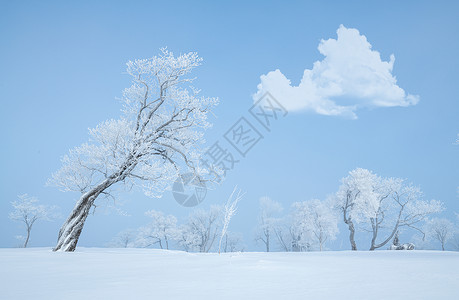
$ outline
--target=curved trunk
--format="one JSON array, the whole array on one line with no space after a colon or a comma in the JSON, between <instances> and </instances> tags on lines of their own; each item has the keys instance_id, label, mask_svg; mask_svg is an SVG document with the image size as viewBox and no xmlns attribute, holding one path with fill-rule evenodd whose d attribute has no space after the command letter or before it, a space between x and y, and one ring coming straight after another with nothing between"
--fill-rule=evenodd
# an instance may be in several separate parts
<instances>
[{"instance_id":1,"label":"curved trunk","mask_svg":"<svg viewBox=\"0 0 459 300\"><path fill-rule=\"evenodd\" d=\"M348 228L350 232L349 238L352 250L354 251L358 250L356 245L354 235L355 237L355 228L352 219L348 214L352 209L353 203L352 205L351 197L350 193L348 193L346 198L346 202L343 208L343 219L344 223L348 225Z\"/></svg>"},{"instance_id":2,"label":"curved trunk","mask_svg":"<svg viewBox=\"0 0 459 300\"><path fill-rule=\"evenodd\" d=\"M348 228L350 232L349 238L352 250L356 252L357 248L355 241L355 229L352 219L347 217L346 209L344 212L343 219L344 223L348 225Z\"/></svg>"},{"instance_id":3,"label":"curved trunk","mask_svg":"<svg viewBox=\"0 0 459 300\"><path fill-rule=\"evenodd\" d=\"M75 207L66 221L62 226L59 232L57 243L53 251L74 251L76 247L85 222L90 210L96 199L101 193L115 182L113 179L107 179L81 196Z\"/></svg>"},{"instance_id":4,"label":"curved trunk","mask_svg":"<svg viewBox=\"0 0 459 300\"><path fill-rule=\"evenodd\" d=\"M377 239L379 225L378 224L376 219L376 221L372 218L371 217L372 231L372 236L371 245L369 250L372 251L376 249L376 237Z\"/></svg>"},{"instance_id":5,"label":"curved trunk","mask_svg":"<svg viewBox=\"0 0 459 300\"><path fill-rule=\"evenodd\" d=\"M52 251L74 251L78 242L81 233L85 222L90 210L90 209L94 202L95 198L91 197L86 197L86 195L83 195L78 203L73 210L71 214L61 228L59 232L58 241L56 246Z\"/></svg>"},{"instance_id":6,"label":"curved trunk","mask_svg":"<svg viewBox=\"0 0 459 300\"><path fill-rule=\"evenodd\" d=\"M27 229L27 236L25 242L23 246L25 248L27 247L30 236L31 229L29 226Z\"/></svg>"},{"instance_id":7,"label":"curved trunk","mask_svg":"<svg viewBox=\"0 0 459 300\"><path fill-rule=\"evenodd\" d=\"M371 246L369 250L372 251L379 248L384 246L385 245L394 237L398 230L400 226L400 222L401 216L404 208L403 206L399 213L396 224L395 224L393 229L391 233L384 241L379 244L376 244L376 240L378 235L378 230L380 225L376 218L376 221L372 221L373 235L371 243Z\"/></svg>"},{"instance_id":8,"label":"curved trunk","mask_svg":"<svg viewBox=\"0 0 459 300\"><path fill-rule=\"evenodd\" d=\"M373 237L371 242L371 246L369 250L372 251L379 248L383 247L385 245L393 238L397 231L399 226L399 222L397 222L397 223L394 227L393 231L391 233L384 241L379 244L376 244L377 232L373 234Z\"/></svg>"}]
</instances>

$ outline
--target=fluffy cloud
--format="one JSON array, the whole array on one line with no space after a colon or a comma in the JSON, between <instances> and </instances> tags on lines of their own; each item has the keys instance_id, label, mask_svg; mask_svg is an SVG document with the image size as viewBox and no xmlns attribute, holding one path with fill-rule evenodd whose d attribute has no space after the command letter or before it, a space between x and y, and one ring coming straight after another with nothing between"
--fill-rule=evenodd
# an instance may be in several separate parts
<instances>
[{"instance_id":1,"label":"fluffy cloud","mask_svg":"<svg viewBox=\"0 0 459 300\"><path fill-rule=\"evenodd\" d=\"M395 58L392 54L389 61L382 61L379 52L375 51L364 35L361 35L357 29L347 28L341 25L337 31L337 39L322 40L317 48L325 58L321 61L317 61L313 64L313 68L304 70L303 78L298 86L292 86L290 80L284 76L280 70L272 71L260 77L261 82L258 86L258 90L253 99L258 100L265 92L270 92L288 111L311 111L322 115L341 116L357 119L355 111L360 108L388 107L416 105L419 100L418 96L408 94L397 85L396 79L392 74Z\"/></svg>"}]
</instances>

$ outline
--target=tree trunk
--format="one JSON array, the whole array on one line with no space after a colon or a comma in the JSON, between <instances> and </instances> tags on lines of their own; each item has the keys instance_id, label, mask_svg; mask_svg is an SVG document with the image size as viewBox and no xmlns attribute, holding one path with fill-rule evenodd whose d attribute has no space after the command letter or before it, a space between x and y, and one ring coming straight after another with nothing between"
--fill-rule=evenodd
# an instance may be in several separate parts
<instances>
[{"instance_id":1,"label":"tree trunk","mask_svg":"<svg viewBox=\"0 0 459 300\"><path fill-rule=\"evenodd\" d=\"M355 228L352 220L351 217L348 217L348 210L350 210L352 206L352 205L348 204L350 203L350 196L349 193L346 199L346 203L345 206L343 210L343 219L344 223L348 225L348 228L350 232L349 238L352 250L355 251L357 250L357 246L356 245L354 235L355 237Z\"/></svg>"},{"instance_id":2,"label":"tree trunk","mask_svg":"<svg viewBox=\"0 0 459 300\"><path fill-rule=\"evenodd\" d=\"M379 244L376 244L376 241L378 233L379 225L376 220L376 222L373 226L373 237L371 242L371 246L369 250L372 251L385 245L394 237L397 232L400 225L401 210L399 214L398 219L391 233L384 241Z\"/></svg>"},{"instance_id":3,"label":"tree trunk","mask_svg":"<svg viewBox=\"0 0 459 300\"><path fill-rule=\"evenodd\" d=\"M61 228L59 232L58 241L56 246L52 251L74 251L78 242L81 233L85 222L91 208L94 202L95 198L91 196L88 197L85 193L81 198L73 210L71 214Z\"/></svg>"},{"instance_id":4,"label":"tree trunk","mask_svg":"<svg viewBox=\"0 0 459 300\"><path fill-rule=\"evenodd\" d=\"M398 229L398 223L392 232L388 237L388 238L379 244L376 244L376 240L377 234L373 236L373 238L371 242L371 246L369 250L372 251L376 249L380 248L387 244L393 237Z\"/></svg>"},{"instance_id":5,"label":"tree trunk","mask_svg":"<svg viewBox=\"0 0 459 300\"><path fill-rule=\"evenodd\" d=\"M270 252L270 238L269 233L266 237L266 252Z\"/></svg>"},{"instance_id":6,"label":"tree trunk","mask_svg":"<svg viewBox=\"0 0 459 300\"><path fill-rule=\"evenodd\" d=\"M31 229L29 226L27 229L27 236L25 242L23 246L25 248L27 247L30 236Z\"/></svg>"},{"instance_id":7,"label":"tree trunk","mask_svg":"<svg viewBox=\"0 0 459 300\"><path fill-rule=\"evenodd\" d=\"M353 222L350 220L345 220L345 222L348 226L350 233L349 238L352 250L355 251L357 250L357 248L354 237L355 235L355 230Z\"/></svg>"},{"instance_id":8,"label":"tree trunk","mask_svg":"<svg viewBox=\"0 0 459 300\"><path fill-rule=\"evenodd\" d=\"M90 210L96 199L101 193L115 182L113 179L107 179L81 196L80 200L76 204L71 214L61 228L59 232L58 241L56 246L52 251L66 251L71 252L75 250L77 244L85 222Z\"/></svg>"}]
</instances>

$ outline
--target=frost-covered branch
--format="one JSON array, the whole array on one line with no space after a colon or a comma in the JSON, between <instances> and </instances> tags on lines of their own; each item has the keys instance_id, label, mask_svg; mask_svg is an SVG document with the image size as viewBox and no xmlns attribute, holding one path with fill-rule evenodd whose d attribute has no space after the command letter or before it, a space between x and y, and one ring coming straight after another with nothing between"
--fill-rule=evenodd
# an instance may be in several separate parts
<instances>
[{"instance_id":1,"label":"frost-covered branch","mask_svg":"<svg viewBox=\"0 0 459 300\"><path fill-rule=\"evenodd\" d=\"M354 238L356 224L363 225L363 230L371 233L372 235L370 250L374 250L387 244L394 236L401 226L415 229L421 231L416 225L426 220L429 215L443 211L442 203L435 200L428 201L420 200L422 197L422 193L420 189L412 184L407 184L404 179L394 178L383 178L375 174L368 170L359 168L350 172L348 177L342 179L342 183L335 197L336 205L342 212L344 222L349 226L352 249L356 249ZM384 236L381 241L380 236Z\"/></svg>"},{"instance_id":2,"label":"frost-covered branch","mask_svg":"<svg viewBox=\"0 0 459 300\"><path fill-rule=\"evenodd\" d=\"M222 208L219 206L211 206L210 210L203 210L201 209L193 211L188 218L188 222L180 228L179 244L187 251L197 251L206 253L210 251L215 241L220 230L220 220L222 213Z\"/></svg>"},{"instance_id":3,"label":"frost-covered branch","mask_svg":"<svg viewBox=\"0 0 459 300\"><path fill-rule=\"evenodd\" d=\"M216 98L199 97L197 90L188 85L194 80L188 76L193 69L201 64L202 60L195 52L175 56L166 49L161 49L161 54L152 58L136 60L127 62L127 73L132 77L132 85L124 90L122 99L123 105L123 115L118 119L108 120L89 130L90 138L88 142L71 150L62 159L62 168L53 174L49 182L64 191L79 191L81 196L68 220L64 223L59 234L59 240L55 250L74 251L77 242L87 215L88 207L91 207L100 194L105 192L119 182L132 186L140 187L147 196L159 197L181 173L192 172L204 180L209 171L199 165L199 158L202 153L202 148L204 131L211 126L207 119L208 112L219 102Z\"/></svg>"},{"instance_id":4,"label":"frost-covered branch","mask_svg":"<svg viewBox=\"0 0 459 300\"><path fill-rule=\"evenodd\" d=\"M219 243L219 248L218 252L221 253L222 243L223 239L226 235L231 218L233 217L237 210L237 205L244 195L241 190L237 191L237 194L235 194L237 189L237 186L236 186L228 199L223 209L223 225ZM232 198L235 197L234 199Z\"/></svg>"},{"instance_id":5,"label":"frost-covered branch","mask_svg":"<svg viewBox=\"0 0 459 300\"><path fill-rule=\"evenodd\" d=\"M55 206L47 206L38 204L38 199L32 196L26 195L28 194L18 195L18 200L11 202L14 209L9 215L9 218L15 221L19 221L25 224L27 234L24 241L23 247L26 248L29 242L30 237L33 226L38 220L51 221L58 217Z\"/></svg>"},{"instance_id":6,"label":"frost-covered branch","mask_svg":"<svg viewBox=\"0 0 459 300\"><path fill-rule=\"evenodd\" d=\"M292 205L292 213L291 220L292 231L295 232L296 239L295 244L299 249L309 249L313 246L317 246L320 251L323 251L327 241L335 239L338 232L337 218L329 203L328 203L315 199L314 200L302 202L297 202Z\"/></svg>"},{"instance_id":7,"label":"frost-covered branch","mask_svg":"<svg viewBox=\"0 0 459 300\"><path fill-rule=\"evenodd\" d=\"M453 238L455 230L454 225L450 220L442 218L435 218L428 221L426 226L427 230L427 236L440 242L441 248L444 252L445 246L448 241Z\"/></svg>"},{"instance_id":8,"label":"frost-covered branch","mask_svg":"<svg viewBox=\"0 0 459 300\"><path fill-rule=\"evenodd\" d=\"M148 216L153 220L147 225L140 228L136 241L135 245L142 247L147 247L158 244L161 249L169 249L169 245L171 241L176 239L178 235L177 220L175 216L171 215L165 215L161 212L150 210L144 214Z\"/></svg>"},{"instance_id":9,"label":"frost-covered branch","mask_svg":"<svg viewBox=\"0 0 459 300\"><path fill-rule=\"evenodd\" d=\"M271 246L272 240L275 234L275 229L281 219L275 216L283 210L281 204L275 201L270 198L265 196L260 198L259 202L260 208L260 213L258 223L258 230L257 234L255 238L256 241L261 241L264 245L266 249L266 253L271 250Z\"/></svg>"}]
</instances>

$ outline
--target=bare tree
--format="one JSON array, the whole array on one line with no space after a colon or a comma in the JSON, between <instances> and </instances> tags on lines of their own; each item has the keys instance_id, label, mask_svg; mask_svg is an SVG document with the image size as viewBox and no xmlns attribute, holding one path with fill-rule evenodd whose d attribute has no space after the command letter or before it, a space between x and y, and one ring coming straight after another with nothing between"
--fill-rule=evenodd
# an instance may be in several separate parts
<instances>
[{"instance_id":1,"label":"bare tree","mask_svg":"<svg viewBox=\"0 0 459 300\"><path fill-rule=\"evenodd\" d=\"M28 196L27 194L23 194L18 196L18 200L11 202L14 209L9 215L9 218L13 220L23 222L26 228L26 235L23 246L25 249L28 245L31 233L33 226L38 220L51 221L58 216L54 213L56 207L52 207L38 204L38 199L32 196Z\"/></svg>"},{"instance_id":2,"label":"bare tree","mask_svg":"<svg viewBox=\"0 0 459 300\"><path fill-rule=\"evenodd\" d=\"M447 219L441 218L435 218L428 221L427 226L427 235L431 238L437 240L441 245L442 251L446 250L445 249L445 244L453 237L454 233L454 224Z\"/></svg>"},{"instance_id":3,"label":"bare tree","mask_svg":"<svg viewBox=\"0 0 459 300\"><path fill-rule=\"evenodd\" d=\"M182 172L192 172L199 178L209 172L199 165L200 148L199 144L203 142L203 130L211 126L206 117L211 108L217 104L217 99L200 97L197 90L188 86L193 79L185 77L203 61L196 53L187 53L177 57L163 48L161 55L148 59L135 60L127 62L127 73L132 77L132 85L123 92L123 114L120 119L107 121L90 130L90 141L70 151L62 160L62 168L53 175L49 182L66 191L76 191L82 193L71 213L59 231L58 242L53 251L74 251L90 210L99 196L111 196L110 189L119 182L130 186L135 185L142 188L147 196L160 197L162 193Z\"/></svg>"},{"instance_id":4,"label":"bare tree","mask_svg":"<svg viewBox=\"0 0 459 300\"><path fill-rule=\"evenodd\" d=\"M223 223L221 235L220 234L219 247L218 252L221 253L222 243L224 237L226 237L226 246L228 243L228 236L226 235L231 218L233 217L237 210L237 205L244 195L241 190L238 191L236 195L235 195L237 188L238 187L235 187L232 192L225 205L223 209Z\"/></svg>"},{"instance_id":5,"label":"bare tree","mask_svg":"<svg viewBox=\"0 0 459 300\"><path fill-rule=\"evenodd\" d=\"M256 240L261 241L264 245L267 253L271 250L272 239L275 238L275 227L279 224L280 218L276 217L276 214L280 213L283 209L280 203L277 202L268 197L261 197L259 201L260 205L260 211L258 229Z\"/></svg>"}]
</instances>

